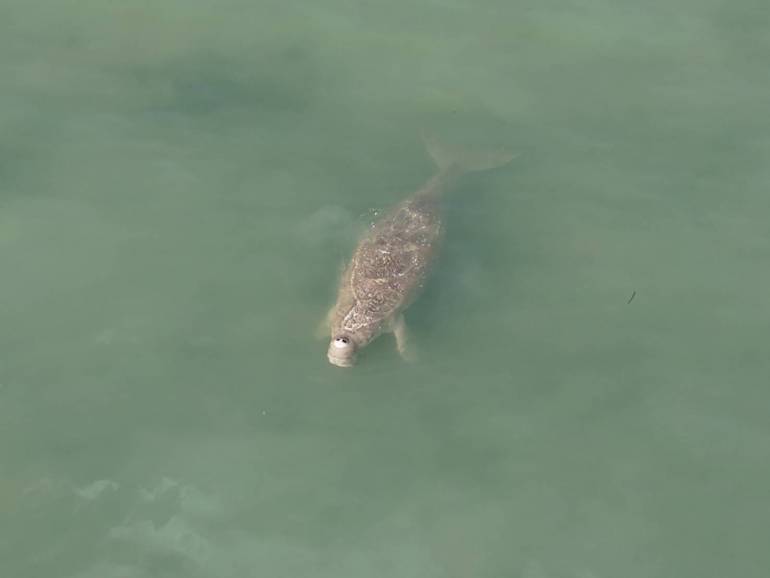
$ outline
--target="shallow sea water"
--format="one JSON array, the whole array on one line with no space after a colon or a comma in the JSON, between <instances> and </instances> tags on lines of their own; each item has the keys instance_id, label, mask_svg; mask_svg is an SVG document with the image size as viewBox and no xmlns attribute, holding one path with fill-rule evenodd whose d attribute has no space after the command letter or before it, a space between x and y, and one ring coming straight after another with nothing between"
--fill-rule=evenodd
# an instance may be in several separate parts
<instances>
[{"instance_id":1,"label":"shallow sea water","mask_svg":"<svg viewBox=\"0 0 770 578\"><path fill-rule=\"evenodd\" d=\"M760 1L558 1L294 2L4 1L0 16L0 576L11 578L472 578L765 578L770 562L769 292L770 228L769 12ZM435 170L419 139L423 128L468 145L509 147L521 154L508 168L466 176L446 199L447 240L434 277L407 317L420 360L409 366L399 359L388 335L369 347L354 370L331 368L312 332L331 302L339 269L370 220L422 184Z\"/></svg>"}]
</instances>

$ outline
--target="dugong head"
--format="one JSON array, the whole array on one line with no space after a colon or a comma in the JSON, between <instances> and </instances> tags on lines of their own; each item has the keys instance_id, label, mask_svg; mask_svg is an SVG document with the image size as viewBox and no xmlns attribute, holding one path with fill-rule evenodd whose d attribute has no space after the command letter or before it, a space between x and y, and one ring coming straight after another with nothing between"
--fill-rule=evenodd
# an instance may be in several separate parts
<instances>
[{"instance_id":1,"label":"dugong head","mask_svg":"<svg viewBox=\"0 0 770 578\"><path fill-rule=\"evenodd\" d=\"M328 361L336 366L343 367L352 367L356 362L357 344L351 336L344 334L337 334L332 337L327 353Z\"/></svg>"}]
</instances>

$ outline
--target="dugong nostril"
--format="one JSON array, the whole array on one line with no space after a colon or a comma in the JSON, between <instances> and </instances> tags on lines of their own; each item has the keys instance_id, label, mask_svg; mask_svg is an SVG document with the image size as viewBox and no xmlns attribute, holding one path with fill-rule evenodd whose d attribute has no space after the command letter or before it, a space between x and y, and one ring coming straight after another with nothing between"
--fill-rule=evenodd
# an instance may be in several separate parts
<instances>
[{"instance_id":1,"label":"dugong nostril","mask_svg":"<svg viewBox=\"0 0 770 578\"><path fill-rule=\"evenodd\" d=\"M334 341L334 343L335 347L342 348L346 347L349 343L349 339L346 337L337 337Z\"/></svg>"}]
</instances>

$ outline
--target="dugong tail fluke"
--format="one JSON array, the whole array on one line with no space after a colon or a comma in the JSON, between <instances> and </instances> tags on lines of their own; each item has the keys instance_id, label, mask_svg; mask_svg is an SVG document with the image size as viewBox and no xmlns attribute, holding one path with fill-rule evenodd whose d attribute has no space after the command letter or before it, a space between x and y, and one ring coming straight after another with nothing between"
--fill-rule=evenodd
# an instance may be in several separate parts
<instances>
[{"instance_id":1,"label":"dugong tail fluke","mask_svg":"<svg viewBox=\"0 0 770 578\"><path fill-rule=\"evenodd\" d=\"M422 130L422 139L429 154L440 170L447 170L453 168L463 173L468 172L489 170L503 166L512 161L518 155L507 150L498 150L476 151L442 142L433 135Z\"/></svg>"}]
</instances>

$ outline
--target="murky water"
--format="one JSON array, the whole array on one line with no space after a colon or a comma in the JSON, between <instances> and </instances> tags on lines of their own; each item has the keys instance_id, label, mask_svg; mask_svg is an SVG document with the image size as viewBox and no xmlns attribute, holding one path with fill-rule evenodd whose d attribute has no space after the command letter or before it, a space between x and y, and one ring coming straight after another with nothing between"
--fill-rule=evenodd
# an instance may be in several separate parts
<instances>
[{"instance_id":1,"label":"murky water","mask_svg":"<svg viewBox=\"0 0 770 578\"><path fill-rule=\"evenodd\" d=\"M0 11L0 574L17 578L223 578L266 577L761 578L770 566L770 426L768 421L770 238L769 12L759 0L647 2L314 2L6 2ZM373 216L420 186L434 170L418 136L423 127L462 143L508 147L522 153L509 168L465 177L447 200L447 242L432 282L407 315L420 361L410 366L401 362L388 335L371 347L354 370L331 368L312 332L333 298L338 269Z\"/></svg>"}]
</instances>

